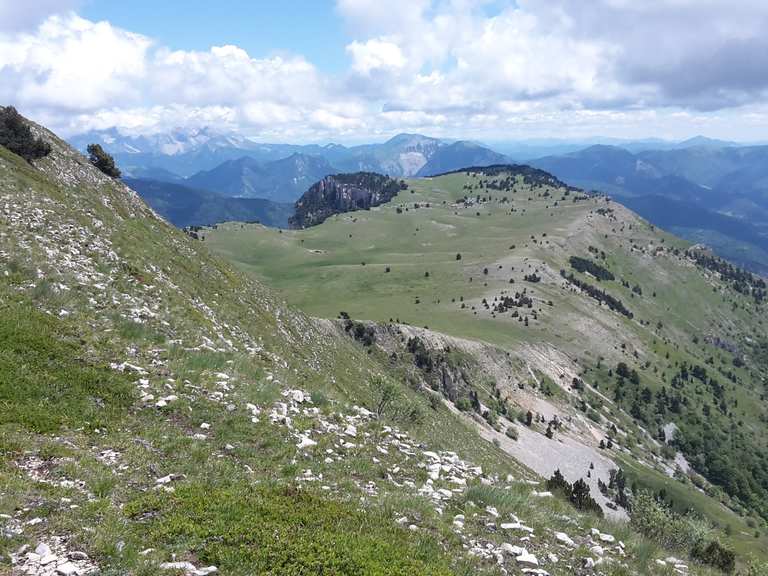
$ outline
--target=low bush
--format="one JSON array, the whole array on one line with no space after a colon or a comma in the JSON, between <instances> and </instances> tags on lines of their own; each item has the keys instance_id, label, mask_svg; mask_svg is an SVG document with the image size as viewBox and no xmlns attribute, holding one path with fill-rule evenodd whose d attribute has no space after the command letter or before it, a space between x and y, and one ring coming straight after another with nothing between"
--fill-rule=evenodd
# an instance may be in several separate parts
<instances>
[{"instance_id":1,"label":"low bush","mask_svg":"<svg viewBox=\"0 0 768 576\"><path fill-rule=\"evenodd\" d=\"M631 517L631 525L640 533L665 548L688 553L693 559L727 573L733 572L735 565L735 553L720 543L714 536L711 526L702 519L692 514L682 515L673 512L669 507L655 499L650 493L642 491L634 496Z\"/></svg>"},{"instance_id":2,"label":"low bush","mask_svg":"<svg viewBox=\"0 0 768 576\"><path fill-rule=\"evenodd\" d=\"M371 409L379 418L384 417L404 425L419 425L423 423L425 416L424 411L419 403L411 402L394 382L380 377L374 377L371 381L374 399Z\"/></svg>"},{"instance_id":3,"label":"low bush","mask_svg":"<svg viewBox=\"0 0 768 576\"><path fill-rule=\"evenodd\" d=\"M716 540L712 540L705 546L694 548L691 552L691 556L702 563L712 566L724 572L729 574L733 572L735 567L735 553Z\"/></svg>"}]
</instances>

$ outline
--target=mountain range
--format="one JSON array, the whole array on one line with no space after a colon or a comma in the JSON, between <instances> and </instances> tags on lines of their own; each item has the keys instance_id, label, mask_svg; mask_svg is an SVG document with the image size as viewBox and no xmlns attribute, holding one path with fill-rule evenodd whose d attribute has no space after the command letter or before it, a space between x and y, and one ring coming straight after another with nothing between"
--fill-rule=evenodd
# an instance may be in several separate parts
<instances>
[{"instance_id":1,"label":"mountain range","mask_svg":"<svg viewBox=\"0 0 768 576\"><path fill-rule=\"evenodd\" d=\"M530 164L551 172L569 184L608 193L633 208L654 223L688 239L712 246L719 254L756 272L768 272L768 146L745 146L699 136L680 142L653 140L631 142L602 139L603 143L575 149L580 144L552 141L499 145L509 154L525 157L552 150L554 154L528 160ZM144 181L143 190L153 189L154 195L145 198L162 213L171 205L166 200L177 197L184 187L222 197L258 198L279 204L295 203L310 186L327 176L340 173L373 172L398 178L427 177L467 167L510 163L510 157L481 144L468 141L450 141L414 134L400 134L382 143L347 146L337 144L319 145L266 144L235 134L218 134L211 130L177 131L162 135L132 137L111 130L80 135L70 140L83 150L87 142L98 141L114 155L127 177ZM285 207L273 206L265 211L266 204L250 215L267 223L284 222ZM175 184L165 192L166 201L161 206L157 198L163 182ZM206 213L206 208L190 211L191 200L187 200L183 212L188 215ZM232 213L225 210L209 212L219 218ZM243 202L234 213L243 214ZM263 217L267 214L280 215L277 219ZM202 204L203 198L191 193Z\"/></svg>"},{"instance_id":2,"label":"mountain range","mask_svg":"<svg viewBox=\"0 0 768 576\"><path fill-rule=\"evenodd\" d=\"M752 559L767 560L768 472L765 467L766 281L660 230L605 195L587 193L529 166L475 167L428 178L392 179L371 173L338 177L313 191L309 228L282 230L236 221L185 234L156 215L135 191L44 128L0 109L0 264L0 449L0 573L54 576L96 574L352 574L453 576L502 574L704 576L752 569ZM352 211L323 217L328 198Z\"/></svg>"},{"instance_id":3,"label":"mountain range","mask_svg":"<svg viewBox=\"0 0 768 576\"><path fill-rule=\"evenodd\" d=\"M174 225L181 228L210 225L228 221L259 222L267 226L278 227L286 227L294 209L292 204L275 202L260 198L248 198L228 197L176 183L149 179L125 178L124 182L132 189L137 192L148 205Z\"/></svg>"},{"instance_id":4,"label":"mountain range","mask_svg":"<svg viewBox=\"0 0 768 576\"><path fill-rule=\"evenodd\" d=\"M267 162L262 162L251 157L243 157L225 162L210 171L200 172L185 180L190 186L216 191L219 195L248 198L261 198L281 202L294 202L310 186L325 176L339 172L325 158L295 153L286 158Z\"/></svg>"},{"instance_id":5,"label":"mountain range","mask_svg":"<svg viewBox=\"0 0 768 576\"><path fill-rule=\"evenodd\" d=\"M70 143L82 151L92 141L101 144L116 160L128 176L147 177L146 170L160 170L174 174L182 178L192 178L200 172L211 171L227 161L247 158L260 164L265 164L297 155L324 159L337 172L371 171L395 177L428 176L443 171L460 168L467 165L465 155L470 155L477 166L502 162L507 157L479 144L463 141L450 141L414 134L400 134L380 144L367 144L349 147L338 144L318 145L266 144L232 134L223 135L207 130L186 131L180 130L152 136L124 136L112 129L104 131L93 131L70 138Z\"/></svg>"},{"instance_id":6,"label":"mountain range","mask_svg":"<svg viewBox=\"0 0 768 576\"><path fill-rule=\"evenodd\" d=\"M697 139L694 146L669 150L647 150L634 153L619 147L601 145L559 156L550 156L535 160L530 163L551 172L570 184L609 193L618 200L633 208L650 221L690 240L707 243L723 256L762 274L768 273L768 146L746 146L722 145Z\"/></svg>"}]
</instances>

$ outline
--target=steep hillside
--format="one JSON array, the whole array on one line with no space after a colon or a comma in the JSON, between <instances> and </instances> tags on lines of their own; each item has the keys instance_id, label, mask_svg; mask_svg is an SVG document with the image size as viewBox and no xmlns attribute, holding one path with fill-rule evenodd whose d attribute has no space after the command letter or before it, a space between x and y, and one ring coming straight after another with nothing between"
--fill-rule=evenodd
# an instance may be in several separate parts
<instances>
[{"instance_id":1,"label":"steep hillside","mask_svg":"<svg viewBox=\"0 0 768 576\"><path fill-rule=\"evenodd\" d=\"M492 167L408 182L408 188L390 202L367 211L333 216L317 227L278 234L259 226L223 226L207 235L205 242L255 276L277 287L288 301L313 314L333 319L342 310L354 319L413 326L495 346L521 363L506 379L486 374L486 400L497 392L519 411L529 409L544 419L539 435L553 427L555 440L598 451L620 465L637 485L660 490L681 511L691 506L722 526L728 524L741 552L754 549L754 526L764 526L766 512L765 439L765 282L653 227L616 202L570 189L544 173L521 167ZM532 468L538 453L554 459L557 452L546 444L529 457ZM505 423L505 413L497 406L491 419ZM535 402L519 391L534 388ZM482 396L482 385L475 379L476 392ZM726 512L718 501L743 517Z\"/></svg>"},{"instance_id":2,"label":"steep hillside","mask_svg":"<svg viewBox=\"0 0 768 576\"><path fill-rule=\"evenodd\" d=\"M404 343L395 329L373 350L360 324L318 322L283 304L272 292L210 254L206 246L161 221L126 185L105 176L49 132L33 124L33 131L51 144L52 152L31 164L0 147L0 469L0 571L14 575L131 574L326 574L435 575L532 573L545 574L707 573L709 569L670 557L686 552L687 541L670 552L630 529L574 507L589 507L588 488L555 482L549 491L535 474L512 459L480 415L458 413L448 391L435 390L424 362L470 373L490 373L471 356L451 352ZM596 459L594 473L608 480L609 466ZM487 391L476 400L490 406Z\"/></svg>"},{"instance_id":3,"label":"steep hillside","mask_svg":"<svg viewBox=\"0 0 768 576\"><path fill-rule=\"evenodd\" d=\"M2 342L0 389L0 507L2 568L15 574L153 573L175 568L192 574L184 562L216 566L224 574L300 573L312 565L343 573L448 574L464 557L462 541L434 511L429 495L403 500L396 487L417 479L417 465L430 461L403 428L414 427L422 443L441 428L431 445L439 462L447 445L470 446L476 463L497 462L495 476L523 472L511 461L501 463L497 449L471 435L471 430L444 410L434 411L425 397L398 385L394 403L377 418L348 401L373 406L387 375L351 342L319 332L306 317L285 307L265 289L209 255L205 247L159 220L128 187L104 176L51 134L35 127L53 146L53 153L32 166L0 147L1 228L0 335ZM474 486L484 474L456 456L446 455L445 469ZM408 397L409 412L390 420L403 431L383 426L391 411ZM407 513L412 530L393 521ZM435 543L443 531L449 539L448 549ZM389 470L394 484L381 483L382 470ZM452 508L450 491L436 500ZM455 492L457 506L464 499L464 488ZM434 488L451 485L447 475Z\"/></svg>"},{"instance_id":4,"label":"steep hillside","mask_svg":"<svg viewBox=\"0 0 768 576\"><path fill-rule=\"evenodd\" d=\"M365 210L389 201L397 195L405 186L402 182L380 174L365 172L349 174L340 174L326 177L312 186L296 203L295 213L290 220L291 227L304 228L319 224L332 215L357 210Z\"/></svg>"},{"instance_id":5,"label":"steep hillside","mask_svg":"<svg viewBox=\"0 0 768 576\"><path fill-rule=\"evenodd\" d=\"M293 213L293 205L283 204L257 198L230 198L202 190L198 190L181 184L148 179L139 179L125 178L125 183L159 214L176 226L181 228L193 226L206 226L228 221L259 222L271 227L287 227L289 218Z\"/></svg>"}]
</instances>

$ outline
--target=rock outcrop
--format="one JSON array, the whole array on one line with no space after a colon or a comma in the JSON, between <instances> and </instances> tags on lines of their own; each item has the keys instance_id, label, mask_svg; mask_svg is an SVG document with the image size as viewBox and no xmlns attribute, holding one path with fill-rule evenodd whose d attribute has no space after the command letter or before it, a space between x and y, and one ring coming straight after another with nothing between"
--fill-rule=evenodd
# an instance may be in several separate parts
<instances>
[{"instance_id":1,"label":"rock outcrop","mask_svg":"<svg viewBox=\"0 0 768 576\"><path fill-rule=\"evenodd\" d=\"M305 228L319 224L332 215L351 211L371 208L387 202L408 186L402 181L372 172L358 172L350 174L340 174L327 176L312 186L296 203L296 212L289 222L292 228Z\"/></svg>"}]
</instances>

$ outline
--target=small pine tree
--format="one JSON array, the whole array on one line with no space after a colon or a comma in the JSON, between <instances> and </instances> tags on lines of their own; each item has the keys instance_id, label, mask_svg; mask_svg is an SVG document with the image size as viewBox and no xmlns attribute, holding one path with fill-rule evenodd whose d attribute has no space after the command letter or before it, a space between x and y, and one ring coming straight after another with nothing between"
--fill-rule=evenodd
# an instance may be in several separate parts
<instances>
[{"instance_id":1,"label":"small pine tree","mask_svg":"<svg viewBox=\"0 0 768 576\"><path fill-rule=\"evenodd\" d=\"M33 135L31 129L14 107L0 108L0 144L12 152L23 158L28 162L44 157L52 151L49 143Z\"/></svg>"},{"instance_id":2,"label":"small pine tree","mask_svg":"<svg viewBox=\"0 0 768 576\"><path fill-rule=\"evenodd\" d=\"M572 486L563 476L558 468L553 474L551 478L547 480L546 484L547 490L561 494L570 501L572 493Z\"/></svg>"},{"instance_id":3,"label":"small pine tree","mask_svg":"<svg viewBox=\"0 0 768 576\"><path fill-rule=\"evenodd\" d=\"M90 162L103 173L113 178L120 178L121 174L115 163L114 158L110 155L98 144L89 144L87 148Z\"/></svg>"},{"instance_id":4,"label":"small pine tree","mask_svg":"<svg viewBox=\"0 0 768 576\"><path fill-rule=\"evenodd\" d=\"M571 503L579 510L595 513L599 516L603 515L602 510L595 500L591 496L589 486L583 479L580 479L572 485Z\"/></svg>"}]
</instances>

